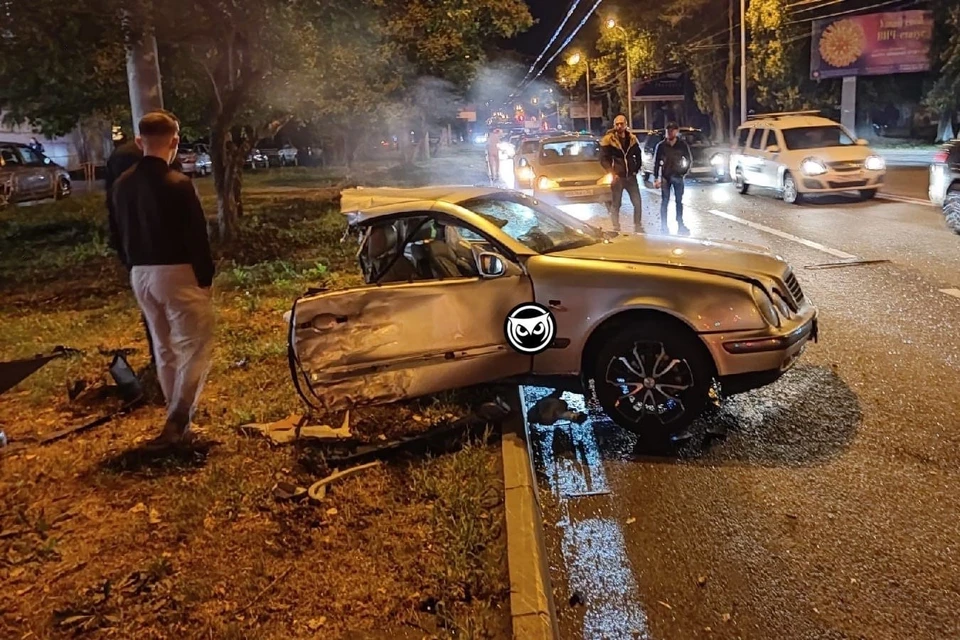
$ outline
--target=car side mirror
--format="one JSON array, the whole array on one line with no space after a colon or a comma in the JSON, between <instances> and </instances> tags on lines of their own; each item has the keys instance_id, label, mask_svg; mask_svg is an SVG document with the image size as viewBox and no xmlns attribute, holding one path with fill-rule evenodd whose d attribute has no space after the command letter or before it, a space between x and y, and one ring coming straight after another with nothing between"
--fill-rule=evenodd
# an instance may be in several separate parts
<instances>
[{"instance_id":1,"label":"car side mirror","mask_svg":"<svg viewBox=\"0 0 960 640\"><path fill-rule=\"evenodd\" d=\"M507 268L505 259L496 253L488 252L481 252L477 258L480 275L484 278L497 278L505 275Z\"/></svg>"},{"instance_id":2,"label":"car side mirror","mask_svg":"<svg viewBox=\"0 0 960 640\"><path fill-rule=\"evenodd\" d=\"M775 145L771 145L767 147L766 151L769 153L778 153L781 151L780 150L779 146Z\"/></svg>"},{"instance_id":3,"label":"car side mirror","mask_svg":"<svg viewBox=\"0 0 960 640\"><path fill-rule=\"evenodd\" d=\"M861 146L867 146L869 142L865 139L861 138L856 140L856 145Z\"/></svg>"}]
</instances>

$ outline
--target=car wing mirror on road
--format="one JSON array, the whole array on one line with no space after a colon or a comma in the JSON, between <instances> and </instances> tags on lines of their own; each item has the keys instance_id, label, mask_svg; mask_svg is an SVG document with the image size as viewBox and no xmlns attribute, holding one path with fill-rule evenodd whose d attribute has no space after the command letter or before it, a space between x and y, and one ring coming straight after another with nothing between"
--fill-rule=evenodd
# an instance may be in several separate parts
<instances>
[{"instance_id":1,"label":"car wing mirror on road","mask_svg":"<svg viewBox=\"0 0 960 640\"><path fill-rule=\"evenodd\" d=\"M506 260L501 256L492 252L483 252L477 257L478 267L481 277L486 278L497 278L506 274L507 269Z\"/></svg>"}]
</instances>

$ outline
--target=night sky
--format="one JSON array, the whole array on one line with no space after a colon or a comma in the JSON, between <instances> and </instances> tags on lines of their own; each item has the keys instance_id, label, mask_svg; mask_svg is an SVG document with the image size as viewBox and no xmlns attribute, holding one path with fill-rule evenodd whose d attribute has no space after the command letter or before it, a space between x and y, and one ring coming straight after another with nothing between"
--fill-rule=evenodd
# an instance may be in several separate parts
<instances>
[{"instance_id":1,"label":"night sky","mask_svg":"<svg viewBox=\"0 0 960 640\"><path fill-rule=\"evenodd\" d=\"M544 46L548 42L554 31L561 22L569 7L569 3L562 0L526 0L532 15L538 22L529 30L510 43L511 47L522 54L532 57L531 62L538 56ZM566 37L572 28L582 17L586 2L582 0L576 14L568 22L561 37ZM555 48L561 41L560 37L554 44Z\"/></svg>"}]
</instances>

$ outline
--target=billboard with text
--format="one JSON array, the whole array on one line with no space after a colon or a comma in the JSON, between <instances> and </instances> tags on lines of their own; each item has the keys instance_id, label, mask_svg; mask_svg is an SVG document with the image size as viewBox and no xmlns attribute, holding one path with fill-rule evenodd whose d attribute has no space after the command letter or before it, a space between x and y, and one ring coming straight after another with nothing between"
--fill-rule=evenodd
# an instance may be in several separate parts
<instances>
[{"instance_id":1,"label":"billboard with text","mask_svg":"<svg viewBox=\"0 0 960 640\"><path fill-rule=\"evenodd\" d=\"M869 14L817 20L813 22L811 57L811 78L816 79L863 75L881 75L897 73L923 72L930 69L930 50L933 27L933 12L925 10L904 11Z\"/></svg>"}]
</instances>

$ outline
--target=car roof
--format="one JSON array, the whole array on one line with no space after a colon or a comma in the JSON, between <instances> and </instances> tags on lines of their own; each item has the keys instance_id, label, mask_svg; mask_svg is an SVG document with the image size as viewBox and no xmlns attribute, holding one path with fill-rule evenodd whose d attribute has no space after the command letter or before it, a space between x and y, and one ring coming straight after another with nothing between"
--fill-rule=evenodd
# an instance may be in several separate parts
<instances>
[{"instance_id":1,"label":"car roof","mask_svg":"<svg viewBox=\"0 0 960 640\"><path fill-rule=\"evenodd\" d=\"M788 129L802 127L825 126L839 126L839 123L821 116L809 115L791 115L789 116L783 116L766 118L760 117L744 123L743 127L749 128L763 125L771 128L780 129Z\"/></svg>"}]
</instances>

